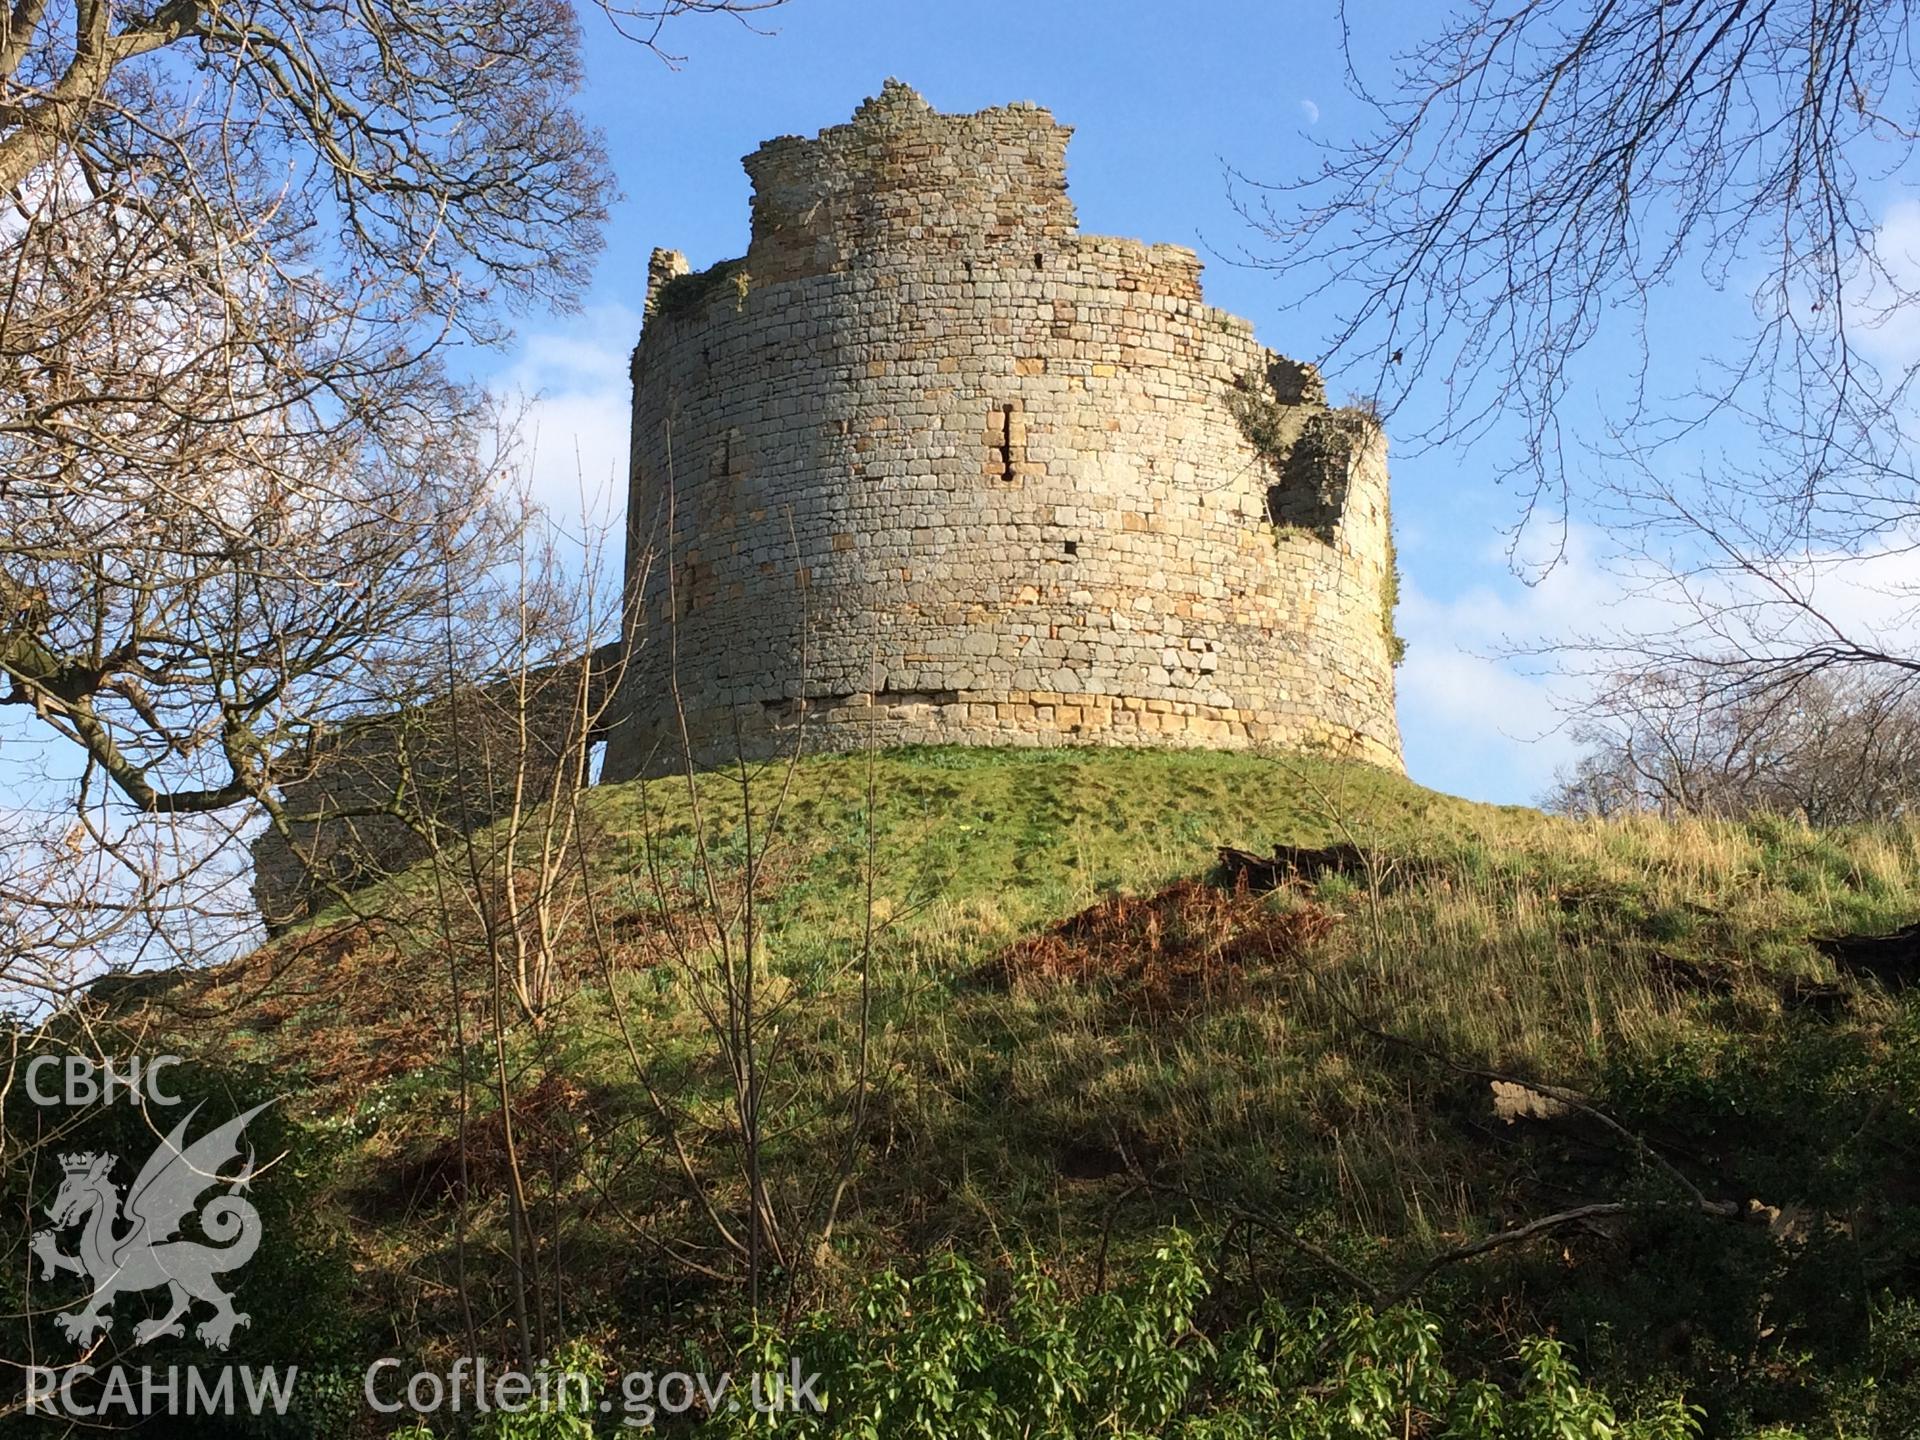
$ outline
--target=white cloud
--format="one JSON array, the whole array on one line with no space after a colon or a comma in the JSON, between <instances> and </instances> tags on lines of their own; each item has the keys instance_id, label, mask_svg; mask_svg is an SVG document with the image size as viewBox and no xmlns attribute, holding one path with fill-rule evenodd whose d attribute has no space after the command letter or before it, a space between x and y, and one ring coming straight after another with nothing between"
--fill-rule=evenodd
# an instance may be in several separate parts
<instances>
[{"instance_id":1,"label":"white cloud","mask_svg":"<svg viewBox=\"0 0 1920 1440\"><path fill-rule=\"evenodd\" d=\"M1920 306L1903 302L1901 296L1920 293L1920 201L1905 199L1894 202L1887 210L1872 239L1875 262L1885 274L1862 273L1845 289L1848 318L1859 346L1873 358L1891 366L1905 367L1920 361Z\"/></svg>"},{"instance_id":2,"label":"white cloud","mask_svg":"<svg viewBox=\"0 0 1920 1440\"><path fill-rule=\"evenodd\" d=\"M1410 771L1416 780L1442 790L1505 803L1532 803L1550 786L1555 769L1571 759L1576 749L1564 731L1564 685L1543 664L1510 658L1510 652L1546 637L1562 638L1593 618L1597 608L1618 596L1618 582L1596 563L1581 532L1570 535L1567 558L1533 586L1523 585L1506 571L1504 555L1488 553L1485 573L1495 576L1442 599L1410 578L1404 582L1397 624L1409 647L1398 677L1399 711Z\"/></svg>"},{"instance_id":3,"label":"white cloud","mask_svg":"<svg viewBox=\"0 0 1920 1440\"><path fill-rule=\"evenodd\" d=\"M625 509L629 423L628 357L640 330L640 316L623 305L596 305L563 326L527 335L507 367L490 378L489 389L512 409L523 407L520 434L525 475L533 494L569 532L611 526L614 551L618 552L617 528Z\"/></svg>"},{"instance_id":4,"label":"white cloud","mask_svg":"<svg viewBox=\"0 0 1920 1440\"><path fill-rule=\"evenodd\" d=\"M1683 636L1693 650L1725 649L1700 622L1700 614L1719 615L1728 628L1749 623L1750 636L1788 651L1816 635L1809 622L1782 609L1730 608L1738 595L1750 602L1757 592L1714 577L1689 587L1699 604L1689 602L1672 582L1656 583L1605 556L1605 533L1578 525L1569 531L1564 557L1534 585L1524 585L1507 571L1503 554L1489 549L1482 574L1492 576L1444 597L1423 589L1414 575L1404 581L1397 626L1408 642L1408 656L1398 675L1399 712L1412 777L1438 789L1501 802L1530 804L1550 786L1555 770L1579 753L1566 731L1591 683L1581 672L1596 663L1593 652L1571 652L1567 667L1557 665L1553 647L1641 635ZM1920 652L1915 600L1920 599L1920 553L1891 549L1864 556L1814 555L1781 571L1789 586L1849 639L1899 655Z\"/></svg>"}]
</instances>

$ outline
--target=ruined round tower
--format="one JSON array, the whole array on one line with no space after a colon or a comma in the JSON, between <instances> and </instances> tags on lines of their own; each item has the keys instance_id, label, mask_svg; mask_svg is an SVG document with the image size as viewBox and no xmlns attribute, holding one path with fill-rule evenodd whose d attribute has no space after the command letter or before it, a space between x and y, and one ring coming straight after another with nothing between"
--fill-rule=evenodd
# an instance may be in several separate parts
<instances>
[{"instance_id":1,"label":"ruined round tower","mask_svg":"<svg viewBox=\"0 0 1920 1440\"><path fill-rule=\"evenodd\" d=\"M683 720L698 762L779 752L803 733L807 749L918 742L1312 748L1401 767L1394 703L1393 569L1385 438L1369 416L1328 408L1316 371L1257 345L1250 324L1203 303L1197 255L1182 247L1080 235L1065 184L1066 127L1032 104L944 116L892 80L845 125L766 143L744 161L754 189L748 254L695 275L677 252L654 252L643 332L634 354L626 664L604 771L614 781L678 766Z\"/></svg>"}]
</instances>

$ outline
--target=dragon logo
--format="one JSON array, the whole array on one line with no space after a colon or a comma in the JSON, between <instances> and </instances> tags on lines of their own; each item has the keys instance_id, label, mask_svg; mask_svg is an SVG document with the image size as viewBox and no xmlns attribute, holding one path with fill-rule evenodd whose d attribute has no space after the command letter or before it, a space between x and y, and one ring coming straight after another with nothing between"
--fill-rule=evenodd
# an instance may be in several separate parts
<instances>
[{"instance_id":1,"label":"dragon logo","mask_svg":"<svg viewBox=\"0 0 1920 1440\"><path fill-rule=\"evenodd\" d=\"M215 1313L195 1328L199 1340L225 1350L236 1327L251 1323L215 1282L215 1276L243 1267L256 1252L262 1228L257 1210L244 1195L254 1170L251 1146L244 1166L231 1181L220 1176L220 1167L238 1158L242 1131L267 1105L263 1103L187 1145L183 1140L198 1107L181 1120L141 1169L123 1199L110 1177L119 1157L111 1154L79 1153L60 1157L65 1178L47 1211L52 1227L35 1233L31 1243L47 1280L64 1271L86 1276L94 1287L87 1305L55 1317L66 1337L83 1346L112 1327L112 1304L120 1294L166 1287L171 1295L168 1314L136 1326L136 1343L144 1344L162 1336L185 1338L184 1318L195 1300L213 1305ZM175 1237L203 1191L222 1183L228 1191L213 1197L197 1212L200 1229L214 1246ZM82 1225L77 1256L58 1250L59 1231Z\"/></svg>"}]
</instances>

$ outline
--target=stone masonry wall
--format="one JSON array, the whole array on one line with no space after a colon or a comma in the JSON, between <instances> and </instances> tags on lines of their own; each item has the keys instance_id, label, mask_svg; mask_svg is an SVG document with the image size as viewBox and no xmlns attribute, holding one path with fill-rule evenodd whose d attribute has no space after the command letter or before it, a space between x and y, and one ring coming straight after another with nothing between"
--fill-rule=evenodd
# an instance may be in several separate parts
<instances>
[{"instance_id":1,"label":"stone masonry wall","mask_svg":"<svg viewBox=\"0 0 1920 1440\"><path fill-rule=\"evenodd\" d=\"M746 257L694 276L674 252L655 252L644 332L634 354L632 482L628 543L628 656L604 773L615 781L680 764L680 709L699 762L778 750L804 725L808 748L919 742L1317 747L1399 768L1391 651L1389 516L1385 440L1372 420L1327 408L1317 374L1256 344L1249 324L1203 303L1196 254L1180 247L1080 235L1065 184L1066 129L1035 105L938 116L912 91L892 81L845 126L767 143L744 162L754 184L752 240Z\"/></svg>"},{"instance_id":2,"label":"stone masonry wall","mask_svg":"<svg viewBox=\"0 0 1920 1440\"><path fill-rule=\"evenodd\" d=\"M618 666L618 647L606 644L589 655L584 677L578 661L540 668L489 684L476 684L398 712L367 716L328 734L309 751L279 757L286 776L276 787L289 822L286 833L267 827L251 843L254 900L270 935L321 912L339 898L414 866L434 852L428 834L456 853L462 836L504 818L515 804L537 808L589 763L591 747L600 742L607 687Z\"/></svg>"}]
</instances>

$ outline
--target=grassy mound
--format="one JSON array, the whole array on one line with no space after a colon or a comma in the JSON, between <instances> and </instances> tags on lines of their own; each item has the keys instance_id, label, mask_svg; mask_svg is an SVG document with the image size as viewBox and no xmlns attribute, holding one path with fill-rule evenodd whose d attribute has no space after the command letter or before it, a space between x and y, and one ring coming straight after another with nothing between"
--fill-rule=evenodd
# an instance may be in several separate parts
<instances>
[{"instance_id":1,"label":"grassy mound","mask_svg":"<svg viewBox=\"0 0 1920 1440\"><path fill-rule=\"evenodd\" d=\"M1267 1298L1333 1307L1417 1299L1467 1337L1474 1363L1498 1370L1522 1336L1557 1334L1591 1375L1622 1394L1703 1404L1710 1434L1907 1434L1920 1423L1920 1184L1920 1005L1886 983L1837 972L1816 938L1893 929L1920 912L1920 837L1908 828L1822 834L1789 822L1585 825L1455 800L1361 765L1215 754L930 749L812 759L795 767L610 788L591 797L582 881L551 917L563 959L538 1019L511 1018L512 948L483 951L442 876L414 874L209 979L170 992L153 1018L191 1043L211 1014L244 1063L270 1066L340 1157L318 1205L339 1220L360 1265L359 1303L421 1354L458 1346L475 1289L499 1283L510 1204L528 1208L565 1322L615 1353L664 1343L724 1348L747 1297L727 1241L747 1211L735 1069L716 1037L717 932L752 899L752 943L724 962L754 976L776 1019L764 1037L763 1182L772 1212L798 1243L765 1267L765 1298L832 1309L876 1270L952 1248L1012 1272L1036 1264L1078 1293L1144 1259L1173 1222L1204 1235L1213 1306L1243 1317ZM1215 873L1218 846L1267 853L1276 845L1335 846L1350 859L1261 895ZM830 1228L804 1225L846 1160Z\"/></svg>"}]
</instances>

